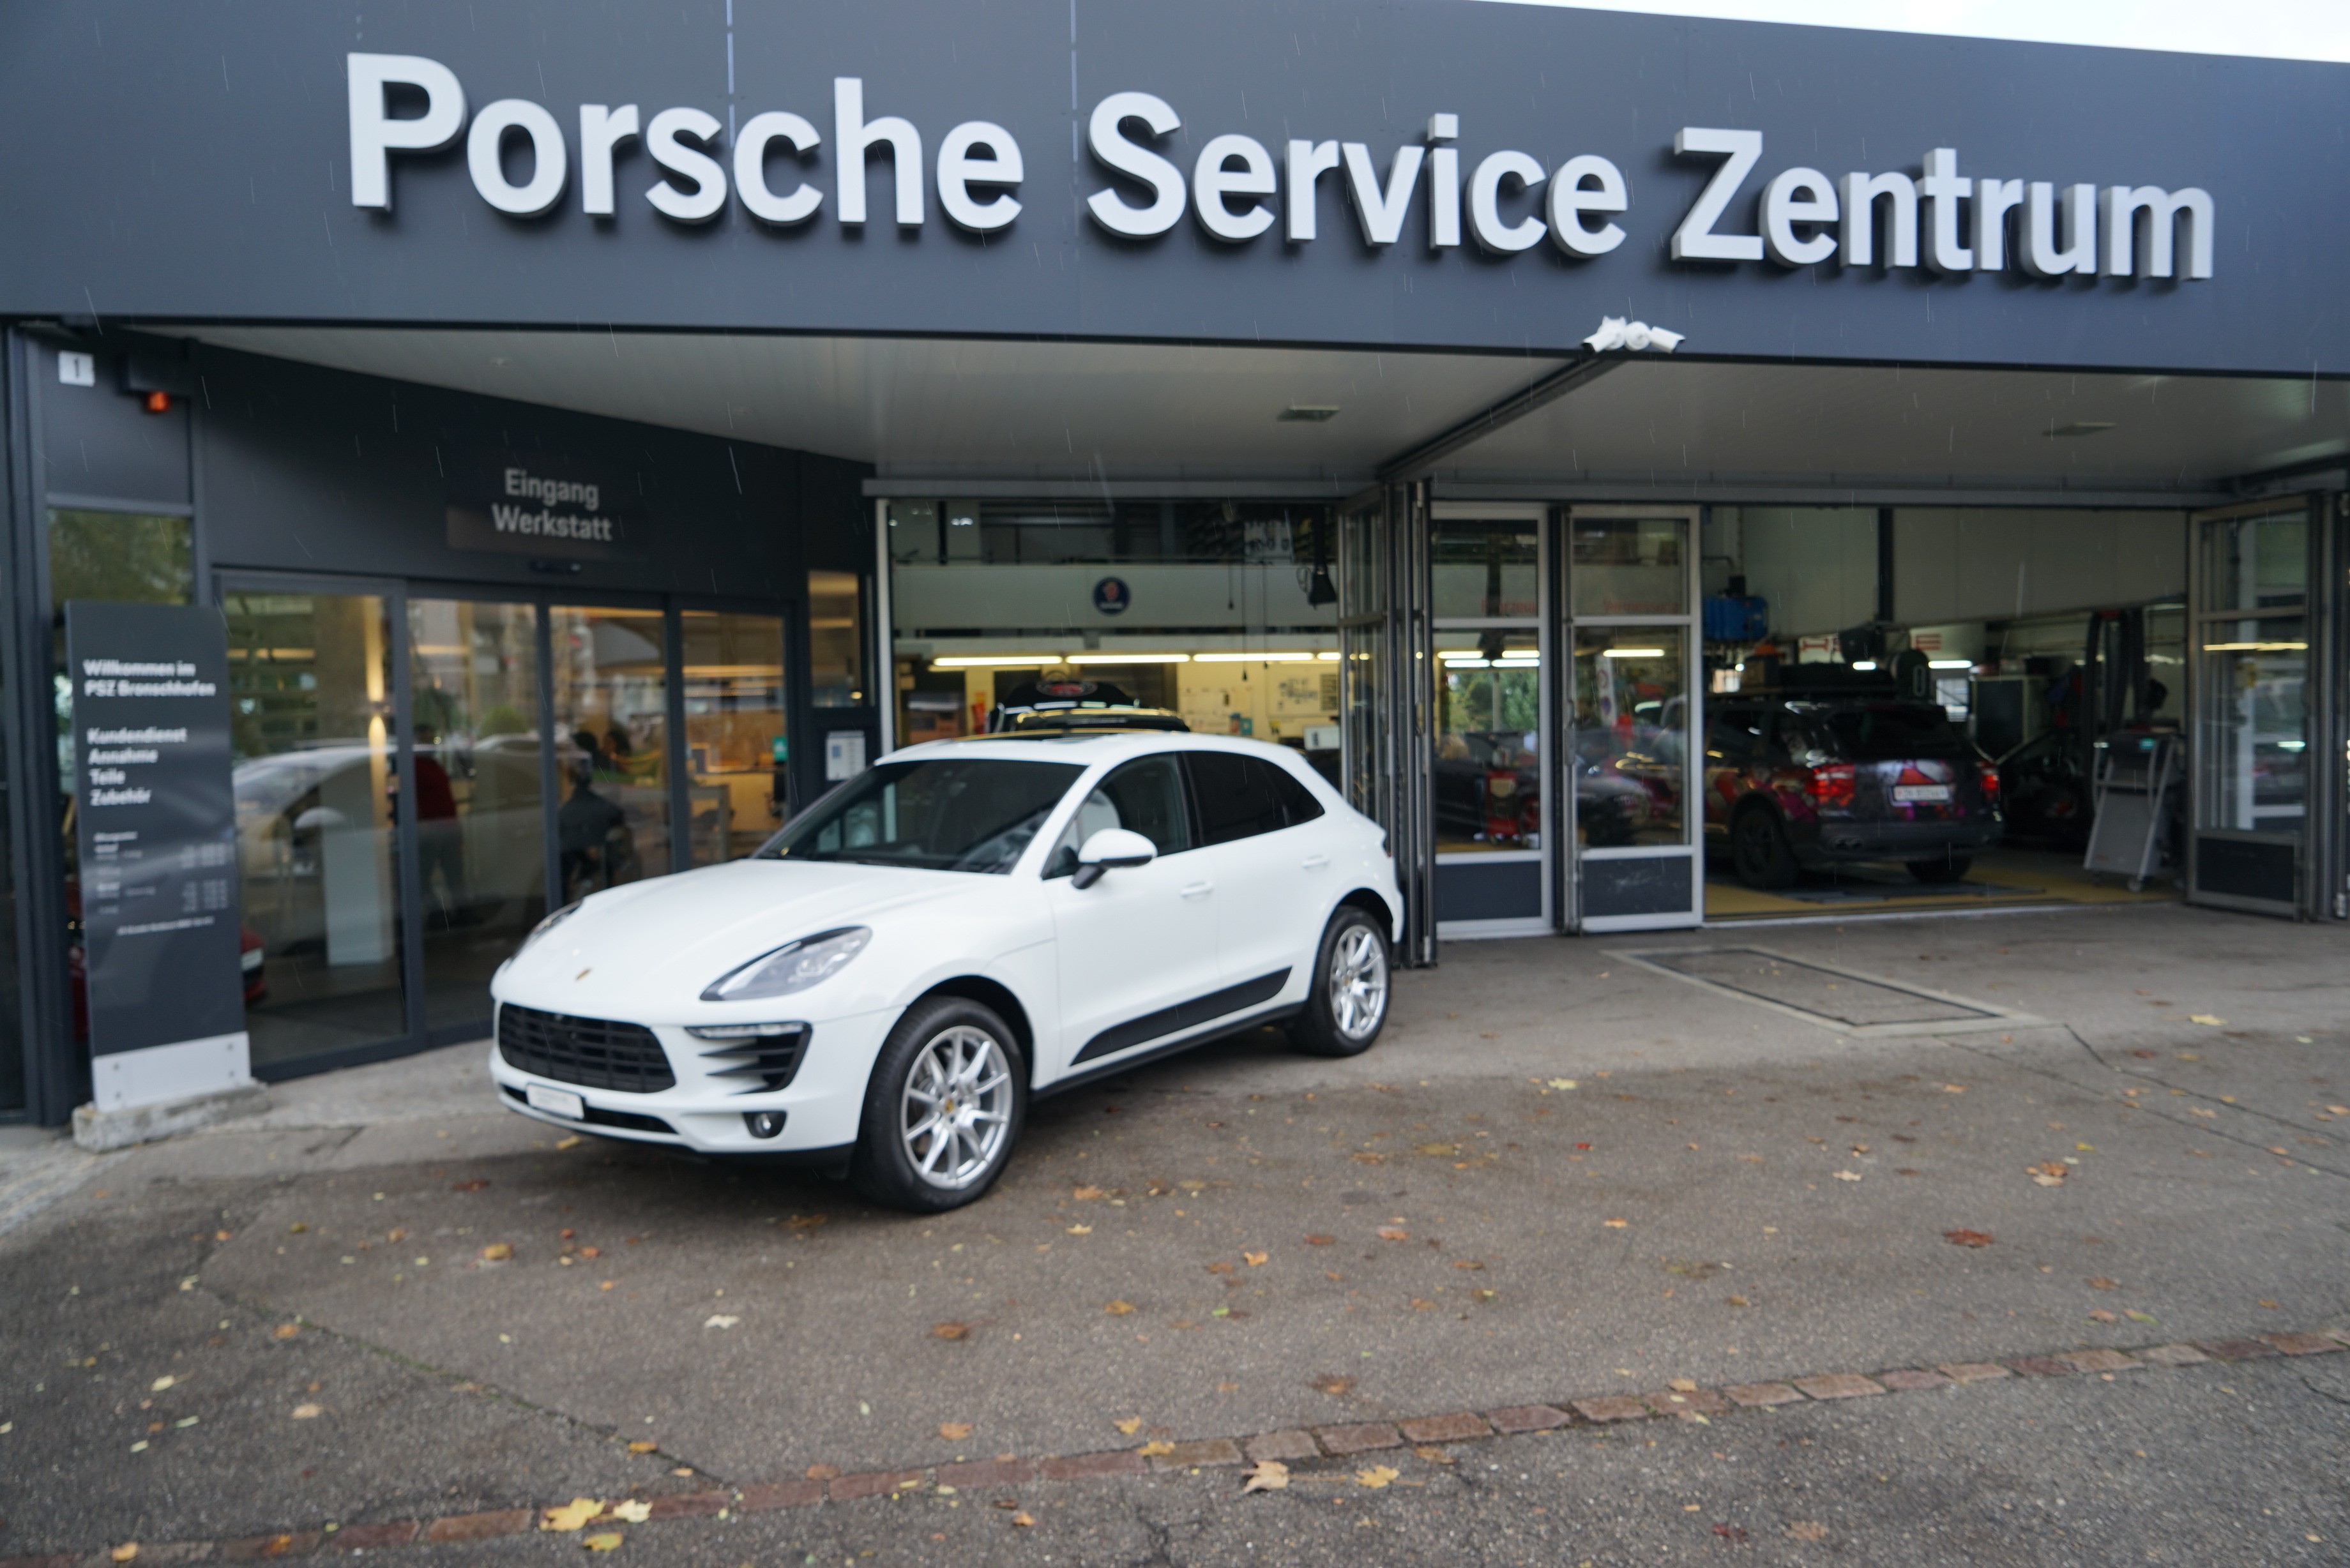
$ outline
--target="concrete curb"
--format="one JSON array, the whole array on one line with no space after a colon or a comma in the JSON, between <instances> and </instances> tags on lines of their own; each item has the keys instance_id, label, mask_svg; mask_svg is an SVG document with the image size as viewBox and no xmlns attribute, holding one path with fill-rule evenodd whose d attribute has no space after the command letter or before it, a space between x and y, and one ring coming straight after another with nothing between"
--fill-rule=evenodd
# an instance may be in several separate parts
<instances>
[{"instance_id":1,"label":"concrete curb","mask_svg":"<svg viewBox=\"0 0 2350 1568\"><path fill-rule=\"evenodd\" d=\"M1945 1364L1939 1371L1891 1367L1873 1374L1825 1373L1718 1389L1689 1387L1641 1396L1593 1395L1544 1404L1216 1438L1030 1459L1006 1454L989 1460L851 1473L815 1465L812 1478L647 1499L646 1521L732 1516L879 1497L897 1498L939 1489L953 1492L1236 1466L1246 1461L1347 1461L1363 1454L1571 1428L1597 1428L1665 1418L1705 1424L1790 1405L1831 1403L1892 1393L1959 1390L1977 1382L2072 1376L2111 1382L2126 1372L2337 1353L2350 1349L2350 1327L2329 1327L2314 1332L2268 1332L2249 1336L2147 1346L2130 1352L2093 1348L2012 1357L2002 1363ZM553 1506L344 1527L333 1523L249 1538L140 1545L132 1562L172 1564L375 1551L418 1542L470 1542L531 1533ZM100 1568L115 1562L109 1548L0 1560L0 1568ZM619 1523L608 1502L589 1526Z\"/></svg>"}]
</instances>

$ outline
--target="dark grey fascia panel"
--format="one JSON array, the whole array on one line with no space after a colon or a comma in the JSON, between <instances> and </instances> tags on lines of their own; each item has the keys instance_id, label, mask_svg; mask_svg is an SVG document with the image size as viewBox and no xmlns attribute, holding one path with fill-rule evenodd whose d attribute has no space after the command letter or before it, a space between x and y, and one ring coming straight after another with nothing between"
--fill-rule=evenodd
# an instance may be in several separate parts
<instances>
[{"instance_id":1,"label":"dark grey fascia panel","mask_svg":"<svg viewBox=\"0 0 2350 1568\"><path fill-rule=\"evenodd\" d=\"M627 327L1335 345L1565 354L1615 317L1682 334L1686 352L1732 358L2317 375L2350 369L2348 147L2337 134L2350 67L1735 23L1455 0L998 0L744 5L623 0L586 10L552 0L411 0L354 28L348 13L296 0L213 6L90 1L0 8L0 139L29 154L0 164L0 317ZM1254 137L1285 185L1287 140L1360 142L1379 179L1402 149L1430 150L1431 116L1456 116L1460 177L1504 150L1549 172L1581 154L1608 160L1626 188L1620 247L1581 258L1545 240L1512 254L1432 248L1426 175L1391 245L1366 243L1340 168L1319 180L1315 238L1291 240L1279 191L1263 200L1273 228L1239 243L1212 237L1193 211L1147 240L1110 235L1084 205L1106 187L1149 200L1080 146L1096 105L1128 90L1162 98L1182 123L1155 145L1188 180L1211 137ZM2211 197L2213 276L2202 282L1673 258L1724 158L1672 151L1683 130L1760 136L1752 170L1683 254L1761 247L1762 187L1785 171L2010 180L2066 188L2200 190ZM427 57L455 74L469 111L516 98L540 105L567 146L567 177L543 216L508 216L476 190L463 133L444 151L390 155L389 212L355 208L346 56L354 48ZM708 223L680 223L647 202L662 176L639 140L617 155L611 217L583 211L582 105L693 109L737 130L766 110L805 116L822 144L801 159L777 146L763 177L782 195L806 180L823 203L805 223L764 225L732 192ZM858 78L867 121L903 115L921 135L920 226L899 226L888 156L867 170L868 223L840 223L834 82ZM1006 226L975 234L946 220L935 161L951 129L975 120L1002 126L1021 150L1020 213ZM1544 215L1541 200L1506 192L1486 233ZM518 137L498 178L527 184L533 167Z\"/></svg>"},{"instance_id":2,"label":"dark grey fascia panel","mask_svg":"<svg viewBox=\"0 0 2350 1568\"><path fill-rule=\"evenodd\" d=\"M1433 497L1440 501L1498 504L1524 501L1775 506L1915 506L2191 510L2232 504L2244 497L2228 490L2104 490L2022 485L2014 488L1876 485L1849 486L1726 481L1700 483L1658 483L1636 482L1449 482L1440 477L1433 483Z\"/></svg>"}]
</instances>

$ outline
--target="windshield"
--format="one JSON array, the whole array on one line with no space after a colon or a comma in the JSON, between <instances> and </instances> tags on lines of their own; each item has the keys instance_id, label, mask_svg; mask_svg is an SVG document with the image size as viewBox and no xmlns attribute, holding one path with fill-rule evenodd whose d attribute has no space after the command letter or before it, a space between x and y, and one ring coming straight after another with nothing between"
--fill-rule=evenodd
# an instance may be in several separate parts
<instances>
[{"instance_id":1,"label":"windshield","mask_svg":"<svg viewBox=\"0 0 2350 1568\"><path fill-rule=\"evenodd\" d=\"M1904 760L1963 758L1970 754L1968 743L1939 705L1921 703L1875 703L1814 711L1809 722L1833 736L1835 751L1848 762L1862 763Z\"/></svg>"},{"instance_id":2,"label":"windshield","mask_svg":"<svg viewBox=\"0 0 2350 1568\"><path fill-rule=\"evenodd\" d=\"M1051 812L1085 770L1078 764L975 758L946 758L878 764L788 825L759 853L760 857L833 861L1003 875L1008 873Z\"/></svg>"}]
</instances>

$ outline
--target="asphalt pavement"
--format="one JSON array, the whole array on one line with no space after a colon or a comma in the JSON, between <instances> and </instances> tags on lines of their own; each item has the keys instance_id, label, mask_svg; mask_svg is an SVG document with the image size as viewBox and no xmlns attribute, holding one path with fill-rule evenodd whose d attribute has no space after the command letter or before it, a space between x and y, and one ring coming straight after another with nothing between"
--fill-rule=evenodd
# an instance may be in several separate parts
<instances>
[{"instance_id":1,"label":"asphalt pavement","mask_svg":"<svg viewBox=\"0 0 2350 1568\"><path fill-rule=\"evenodd\" d=\"M709 1165L559 1133L494 1109L476 1047L282 1087L267 1118L85 1163L72 1186L46 1155L37 1207L0 1239L0 1554L258 1539L301 1550L367 1526L625 1497L721 1496L696 1517L627 1526L616 1550L668 1562L938 1561L1628 1562L1741 1549L1784 1562L2344 1562L2350 1527L2341 1471L2350 1352L1993 1384L1391 1450L1384 1485L1355 1479L1367 1461L1308 1459L1278 1494L1243 1494L1237 1468L962 1488L745 1513L746 1489L870 1471L1118 1450L1840 1372L1863 1373L2349 1325L2343 932L2158 907L1448 946L1439 969L1399 976L1395 1023L1370 1054L1331 1064L1253 1035L1038 1106L1008 1179L982 1204L931 1220L875 1211L820 1177ZM588 1533L534 1532L388 1548L405 1562L491 1562L577 1553Z\"/></svg>"}]
</instances>

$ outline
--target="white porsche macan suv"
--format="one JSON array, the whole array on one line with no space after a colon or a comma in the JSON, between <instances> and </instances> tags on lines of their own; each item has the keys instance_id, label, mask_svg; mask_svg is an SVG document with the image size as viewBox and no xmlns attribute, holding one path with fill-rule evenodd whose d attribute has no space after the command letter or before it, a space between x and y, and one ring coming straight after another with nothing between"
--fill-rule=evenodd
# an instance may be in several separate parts
<instances>
[{"instance_id":1,"label":"white porsche macan suv","mask_svg":"<svg viewBox=\"0 0 2350 1568\"><path fill-rule=\"evenodd\" d=\"M1345 1056L1370 1047L1384 1023L1402 903L1382 834L1288 750L1250 740L1135 732L931 742L901 751L824 796L751 858L601 891L547 918L497 974L492 1074L511 1109L579 1131L728 1155L781 1154L840 1171L873 1199L920 1212L947 1210L980 1197L1005 1167L1031 1098L1246 1029L1279 1023L1305 1051Z\"/></svg>"}]
</instances>

